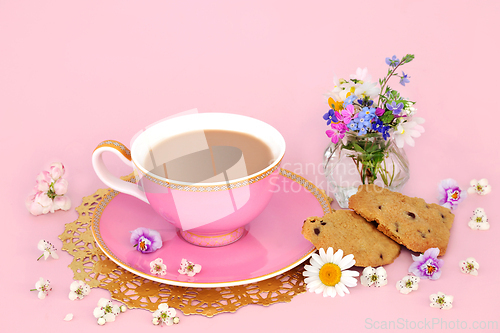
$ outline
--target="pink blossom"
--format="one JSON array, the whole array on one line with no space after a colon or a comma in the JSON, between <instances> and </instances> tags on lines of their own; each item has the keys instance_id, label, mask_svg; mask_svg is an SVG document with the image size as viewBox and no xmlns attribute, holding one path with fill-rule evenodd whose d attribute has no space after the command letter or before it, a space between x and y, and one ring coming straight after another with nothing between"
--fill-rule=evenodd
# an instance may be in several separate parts
<instances>
[{"instance_id":1,"label":"pink blossom","mask_svg":"<svg viewBox=\"0 0 500 333\"><path fill-rule=\"evenodd\" d=\"M55 163L50 166L50 171L41 171L36 178L36 184L31 194L26 198L25 203L26 207L31 214L36 215L46 214L50 212L52 213L56 210L68 210L71 206L71 202L69 198L65 196L68 188L68 183L65 179L61 178L64 174L64 166L60 163Z\"/></svg>"},{"instance_id":2,"label":"pink blossom","mask_svg":"<svg viewBox=\"0 0 500 333\"><path fill-rule=\"evenodd\" d=\"M347 126L343 123L338 123L336 124L332 123L331 126L332 130L327 130L326 133L328 137L330 137L332 142L334 143L338 143L340 139L342 139L345 135L346 130L347 132Z\"/></svg>"},{"instance_id":3,"label":"pink blossom","mask_svg":"<svg viewBox=\"0 0 500 333\"><path fill-rule=\"evenodd\" d=\"M63 176L65 172L65 169L63 164L59 162L57 163L55 163L51 164L50 169L50 175L52 179L57 180Z\"/></svg>"},{"instance_id":4,"label":"pink blossom","mask_svg":"<svg viewBox=\"0 0 500 333\"><path fill-rule=\"evenodd\" d=\"M59 178L54 184L54 192L59 196L66 194L68 186L68 182L64 179L63 178Z\"/></svg>"},{"instance_id":5,"label":"pink blossom","mask_svg":"<svg viewBox=\"0 0 500 333\"><path fill-rule=\"evenodd\" d=\"M357 117L357 113L353 118L354 111L355 113L354 107L351 103L350 105L347 105L345 109L344 109L340 112L336 111L335 114L337 118L339 121L345 123L343 124L348 124L352 119Z\"/></svg>"}]
</instances>

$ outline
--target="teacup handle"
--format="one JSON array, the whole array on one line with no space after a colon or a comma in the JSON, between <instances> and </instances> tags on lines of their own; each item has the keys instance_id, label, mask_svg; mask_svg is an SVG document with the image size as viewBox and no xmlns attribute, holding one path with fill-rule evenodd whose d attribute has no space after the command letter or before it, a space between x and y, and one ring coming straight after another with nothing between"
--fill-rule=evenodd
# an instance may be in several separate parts
<instances>
[{"instance_id":1,"label":"teacup handle","mask_svg":"<svg viewBox=\"0 0 500 333\"><path fill-rule=\"evenodd\" d=\"M135 184L121 180L110 172L105 165L103 161L102 154L105 152L110 152L116 155L126 164L133 168L133 163L132 163L130 150L124 145L117 141L112 140L108 140L100 143L93 152L92 159L93 167L97 175L101 180L105 184L113 189L123 193L131 195L149 204L149 203L144 192Z\"/></svg>"}]
</instances>

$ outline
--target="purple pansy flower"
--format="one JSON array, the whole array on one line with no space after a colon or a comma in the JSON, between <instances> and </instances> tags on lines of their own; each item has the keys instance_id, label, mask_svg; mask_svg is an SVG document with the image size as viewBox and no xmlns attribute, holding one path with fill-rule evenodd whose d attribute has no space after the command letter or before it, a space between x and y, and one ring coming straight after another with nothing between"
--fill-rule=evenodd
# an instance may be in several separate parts
<instances>
[{"instance_id":1,"label":"purple pansy flower","mask_svg":"<svg viewBox=\"0 0 500 333\"><path fill-rule=\"evenodd\" d=\"M323 119L326 120L327 120L327 125L330 125L333 121L333 123L337 123L338 121L337 117L335 115L335 111L332 109L331 108L328 112L323 115Z\"/></svg>"},{"instance_id":2,"label":"purple pansy flower","mask_svg":"<svg viewBox=\"0 0 500 333\"><path fill-rule=\"evenodd\" d=\"M150 253L155 251L162 247L162 241L161 236L158 231L142 227L140 227L131 232L130 243L139 251L143 253Z\"/></svg>"},{"instance_id":3,"label":"purple pansy flower","mask_svg":"<svg viewBox=\"0 0 500 333\"><path fill-rule=\"evenodd\" d=\"M405 86L405 84L410 82L411 81L407 78L409 77L408 75L404 73L404 72L403 70L402 75L400 80L400 84L404 86Z\"/></svg>"},{"instance_id":4,"label":"purple pansy flower","mask_svg":"<svg viewBox=\"0 0 500 333\"><path fill-rule=\"evenodd\" d=\"M439 200L439 204L445 207L452 209L456 207L459 203L465 199L467 195L465 191L462 191L459 187L457 182L450 178L442 181L441 182L438 187L439 194L438 198Z\"/></svg>"},{"instance_id":5,"label":"purple pansy flower","mask_svg":"<svg viewBox=\"0 0 500 333\"><path fill-rule=\"evenodd\" d=\"M403 109L404 105L402 102L398 103L397 104L394 100L391 104L386 103L386 108L391 111L392 111L393 115L399 115Z\"/></svg>"},{"instance_id":6,"label":"purple pansy flower","mask_svg":"<svg viewBox=\"0 0 500 333\"><path fill-rule=\"evenodd\" d=\"M441 268L444 262L443 260L437 258L440 252L439 248L430 248L422 254L418 256L412 255L414 261L409 268L409 272L422 279L428 279L435 280L439 278L441 274Z\"/></svg>"}]
</instances>

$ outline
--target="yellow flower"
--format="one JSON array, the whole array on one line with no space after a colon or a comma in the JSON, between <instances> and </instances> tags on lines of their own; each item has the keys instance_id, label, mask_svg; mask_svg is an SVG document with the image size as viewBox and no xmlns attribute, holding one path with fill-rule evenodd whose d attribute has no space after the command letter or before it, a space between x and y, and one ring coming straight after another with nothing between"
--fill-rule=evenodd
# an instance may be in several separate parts
<instances>
[{"instance_id":1,"label":"yellow flower","mask_svg":"<svg viewBox=\"0 0 500 333\"><path fill-rule=\"evenodd\" d=\"M331 109L336 110L334 111L339 111L343 109L343 101L336 101L331 97L328 98L328 103Z\"/></svg>"}]
</instances>

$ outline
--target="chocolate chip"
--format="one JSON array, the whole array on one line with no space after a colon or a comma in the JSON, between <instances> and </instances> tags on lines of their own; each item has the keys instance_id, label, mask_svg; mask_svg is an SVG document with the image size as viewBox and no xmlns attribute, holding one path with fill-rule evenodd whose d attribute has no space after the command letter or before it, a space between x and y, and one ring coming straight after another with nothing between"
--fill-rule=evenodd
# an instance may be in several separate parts
<instances>
[{"instance_id":1,"label":"chocolate chip","mask_svg":"<svg viewBox=\"0 0 500 333\"><path fill-rule=\"evenodd\" d=\"M319 228L315 228L314 231L315 234L318 235L320 234L320 229Z\"/></svg>"},{"instance_id":2,"label":"chocolate chip","mask_svg":"<svg viewBox=\"0 0 500 333\"><path fill-rule=\"evenodd\" d=\"M380 257L383 261L383 254L380 254Z\"/></svg>"},{"instance_id":3,"label":"chocolate chip","mask_svg":"<svg viewBox=\"0 0 500 333\"><path fill-rule=\"evenodd\" d=\"M321 225L326 225L327 223L322 220L320 220Z\"/></svg>"},{"instance_id":4,"label":"chocolate chip","mask_svg":"<svg viewBox=\"0 0 500 333\"><path fill-rule=\"evenodd\" d=\"M421 231L419 230L416 231L420 233L422 238L426 238L425 234Z\"/></svg>"},{"instance_id":5,"label":"chocolate chip","mask_svg":"<svg viewBox=\"0 0 500 333\"><path fill-rule=\"evenodd\" d=\"M382 208L382 206L378 206L378 209L381 210Z\"/></svg>"},{"instance_id":6,"label":"chocolate chip","mask_svg":"<svg viewBox=\"0 0 500 333\"><path fill-rule=\"evenodd\" d=\"M415 214L411 212L407 212L406 214L412 218L415 219L416 217L416 215Z\"/></svg>"},{"instance_id":7,"label":"chocolate chip","mask_svg":"<svg viewBox=\"0 0 500 333\"><path fill-rule=\"evenodd\" d=\"M396 227L395 231L398 232L399 232L399 224L397 223L395 223L395 227Z\"/></svg>"},{"instance_id":8,"label":"chocolate chip","mask_svg":"<svg viewBox=\"0 0 500 333\"><path fill-rule=\"evenodd\" d=\"M313 223L317 221L315 219L311 219L310 222Z\"/></svg>"},{"instance_id":9,"label":"chocolate chip","mask_svg":"<svg viewBox=\"0 0 500 333\"><path fill-rule=\"evenodd\" d=\"M444 220L445 217L441 212L441 216Z\"/></svg>"},{"instance_id":10,"label":"chocolate chip","mask_svg":"<svg viewBox=\"0 0 500 333\"><path fill-rule=\"evenodd\" d=\"M428 229L428 233L432 232L430 231L432 230Z\"/></svg>"}]
</instances>

